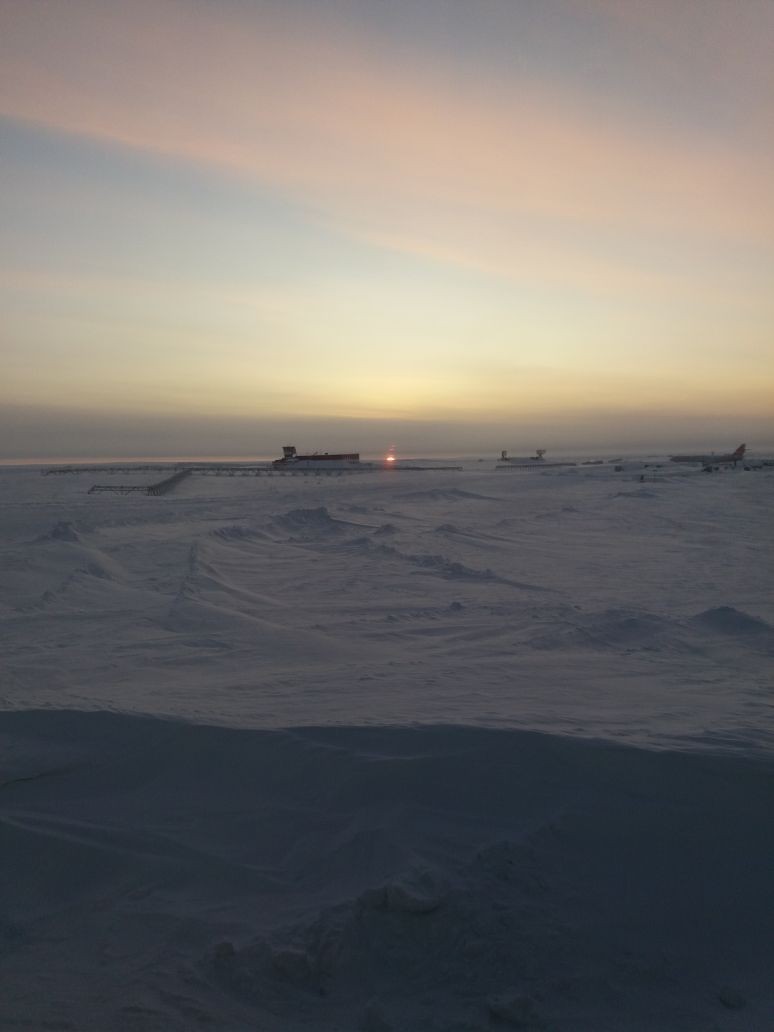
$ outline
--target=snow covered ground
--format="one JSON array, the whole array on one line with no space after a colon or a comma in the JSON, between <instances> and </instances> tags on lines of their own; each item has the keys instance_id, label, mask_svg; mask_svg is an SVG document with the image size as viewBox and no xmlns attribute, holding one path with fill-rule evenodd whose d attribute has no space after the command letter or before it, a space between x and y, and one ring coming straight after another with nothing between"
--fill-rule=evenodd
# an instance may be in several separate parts
<instances>
[{"instance_id":1,"label":"snow covered ground","mask_svg":"<svg viewBox=\"0 0 774 1032\"><path fill-rule=\"evenodd\" d=\"M537 471L494 470L487 461L453 472L380 471L332 477L189 476L164 497L86 493L94 483L154 483L159 472L41 476L39 469L0 468L2 682L0 688L0 1028L103 1030L224 1029L476 1032L490 1027L567 1030L767 1030L774 1027L774 728L773 471L712 473L669 466L644 481L609 465Z\"/></svg>"}]
</instances>

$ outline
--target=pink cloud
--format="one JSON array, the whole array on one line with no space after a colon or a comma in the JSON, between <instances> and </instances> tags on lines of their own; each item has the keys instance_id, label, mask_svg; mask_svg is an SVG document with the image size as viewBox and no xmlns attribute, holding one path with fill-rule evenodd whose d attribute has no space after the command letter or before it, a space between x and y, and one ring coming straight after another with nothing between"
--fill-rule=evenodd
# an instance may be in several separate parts
<instances>
[{"instance_id":1,"label":"pink cloud","mask_svg":"<svg viewBox=\"0 0 774 1032\"><path fill-rule=\"evenodd\" d=\"M412 54L398 60L341 26L282 13L234 14L234 8L142 0L123 5L33 0L2 5L4 27L0 49L0 112L10 118L218 168L302 200L353 233L445 260L518 274L523 266L566 269L566 276L601 280L617 272L611 260L594 254L594 234L601 231L635 239L641 236L767 245L774 235L770 153L734 151L724 140L696 133L691 138L614 119L589 97L573 98L560 88L514 76L506 80L482 73L472 84L438 62L421 65ZM545 220L588 237L589 249L544 243L540 255L522 227L526 220ZM655 274L632 263L629 271L617 268L618 279L644 283Z\"/></svg>"}]
</instances>

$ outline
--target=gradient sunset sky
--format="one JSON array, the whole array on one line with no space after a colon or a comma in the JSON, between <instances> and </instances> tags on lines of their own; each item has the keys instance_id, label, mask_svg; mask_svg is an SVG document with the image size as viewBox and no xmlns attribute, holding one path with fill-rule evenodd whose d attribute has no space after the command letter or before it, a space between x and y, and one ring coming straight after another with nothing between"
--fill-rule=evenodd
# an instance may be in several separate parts
<instances>
[{"instance_id":1,"label":"gradient sunset sky","mask_svg":"<svg viewBox=\"0 0 774 1032\"><path fill-rule=\"evenodd\" d=\"M774 444L774 4L768 0L54 0L0 0L0 131L2 135L0 459L161 455L269 455L290 441L302 448L458 452L510 449L736 447Z\"/></svg>"}]
</instances>

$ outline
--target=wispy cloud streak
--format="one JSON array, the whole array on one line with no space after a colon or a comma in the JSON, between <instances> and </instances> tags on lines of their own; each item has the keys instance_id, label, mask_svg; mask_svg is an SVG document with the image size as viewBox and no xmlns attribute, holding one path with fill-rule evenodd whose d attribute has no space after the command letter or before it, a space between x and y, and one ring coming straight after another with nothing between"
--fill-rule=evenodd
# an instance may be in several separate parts
<instances>
[{"instance_id":1,"label":"wispy cloud streak","mask_svg":"<svg viewBox=\"0 0 774 1032\"><path fill-rule=\"evenodd\" d=\"M6 28L0 63L0 111L7 117L219 168L300 199L354 233L397 246L519 276L539 234L546 252L545 225L552 229L562 277L582 283L640 277L636 256L627 253L630 239L701 240L766 247L774 234L770 154L733 150L710 133L696 132L689 138L662 125L626 121L601 108L593 96L571 97L561 82L539 81L517 74L506 78L481 68L473 81L457 75L438 58L421 63L411 51L397 55L377 50L368 38L321 19L264 8L250 16L244 8L136 0L129 5L37 1L4 5ZM560 244L559 227L587 235L580 254ZM618 234L617 248L605 256L598 234Z\"/></svg>"}]
</instances>

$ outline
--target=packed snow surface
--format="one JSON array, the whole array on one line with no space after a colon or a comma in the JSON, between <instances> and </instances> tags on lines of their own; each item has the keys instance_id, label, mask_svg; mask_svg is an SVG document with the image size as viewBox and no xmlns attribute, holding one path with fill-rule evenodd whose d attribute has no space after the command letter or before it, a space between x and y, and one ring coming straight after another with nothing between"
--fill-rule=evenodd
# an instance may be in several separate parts
<instances>
[{"instance_id":1,"label":"packed snow surface","mask_svg":"<svg viewBox=\"0 0 774 1032\"><path fill-rule=\"evenodd\" d=\"M0 469L2 680L0 684L0 1028L96 1030L274 1030L479 1032L491 1028L570 1030L768 1030L774 1027L774 802L772 472L669 470L640 478L605 466L517 472L474 463L459 471L380 471L338 476L187 476L166 495L87 493L105 472L43 476L31 469ZM159 471L114 475L132 485L158 481Z\"/></svg>"}]
</instances>

